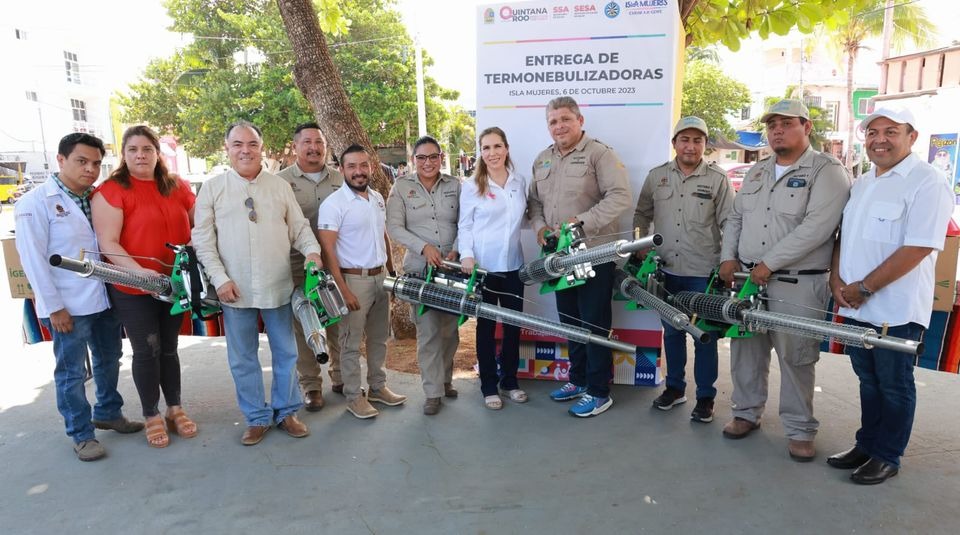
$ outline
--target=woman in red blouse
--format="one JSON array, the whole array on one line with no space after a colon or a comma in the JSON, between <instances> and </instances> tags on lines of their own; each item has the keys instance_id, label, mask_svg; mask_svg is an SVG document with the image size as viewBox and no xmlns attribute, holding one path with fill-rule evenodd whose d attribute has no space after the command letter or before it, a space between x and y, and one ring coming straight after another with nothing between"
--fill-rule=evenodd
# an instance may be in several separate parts
<instances>
[{"instance_id":1,"label":"woman in red blouse","mask_svg":"<svg viewBox=\"0 0 960 535\"><path fill-rule=\"evenodd\" d=\"M122 160L116 171L95 191L91 201L93 224L101 250L110 262L119 266L170 275L175 254L165 244L188 244L192 225L195 197L188 183L169 173L160 154L160 143L156 134L147 126L134 126L125 131L122 141ZM182 314L170 316L171 306L140 290L117 285L108 285L108 292L133 348L133 375L146 421L146 438L151 447L163 448L169 444L168 431L187 439L197 435L197 426L184 412L180 402L181 374L177 346ZM168 408L162 418L158 407L161 390Z\"/></svg>"}]
</instances>

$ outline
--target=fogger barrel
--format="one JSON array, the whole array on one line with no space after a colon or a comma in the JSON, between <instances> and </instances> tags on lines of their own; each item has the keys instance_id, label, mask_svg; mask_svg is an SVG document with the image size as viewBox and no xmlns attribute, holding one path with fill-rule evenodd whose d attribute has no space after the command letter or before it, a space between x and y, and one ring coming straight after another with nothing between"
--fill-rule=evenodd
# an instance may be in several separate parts
<instances>
[{"instance_id":1,"label":"fogger barrel","mask_svg":"<svg viewBox=\"0 0 960 535\"><path fill-rule=\"evenodd\" d=\"M99 261L87 259L77 260L55 254L49 258L50 265L74 272L85 278L89 277L100 280L106 283L115 284L135 288L163 297L169 297L173 292L169 277L159 274L125 268Z\"/></svg>"},{"instance_id":2,"label":"fogger barrel","mask_svg":"<svg viewBox=\"0 0 960 535\"><path fill-rule=\"evenodd\" d=\"M480 295L467 292L457 288L432 284L416 278L402 275L398 277L386 277L383 285L384 289L405 301L426 306L449 313L496 321L585 344L592 343L632 354L636 353L636 346L596 335L584 328L563 324L544 318L484 303Z\"/></svg>"},{"instance_id":3,"label":"fogger barrel","mask_svg":"<svg viewBox=\"0 0 960 535\"><path fill-rule=\"evenodd\" d=\"M301 326L306 343L314 353L318 362L321 364L327 363L329 359L325 330L314 307L306 297L302 288L297 286L292 293L292 307L295 315Z\"/></svg>"},{"instance_id":4,"label":"fogger barrel","mask_svg":"<svg viewBox=\"0 0 960 535\"><path fill-rule=\"evenodd\" d=\"M654 311L664 320L676 329L688 332L700 343L705 343L709 341L710 335L693 324L689 316L678 309L665 302L643 288L639 281L626 273L618 270L615 276L616 285L622 294L629 297L646 308Z\"/></svg>"},{"instance_id":5,"label":"fogger barrel","mask_svg":"<svg viewBox=\"0 0 960 535\"><path fill-rule=\"evenodd\" d=\"M625 258L634 252L662 245L662 235L654 234L637 240L619 240L594 247L571 253L558 252L547 255L523 265L519 271L519 278L526 285L530 285L556 279L565 275L581 264L601 264L614 261L619 258Z\"/></svg>"},{"instance_id":6,"label":"fogger barrel","mask_svg":"<svg viewBox=\"0 0 960 535\"><path fill-rule=\"evenodd\" d=\"M712 295L694 292L678 292L674 296L673 303L679 308L708 320L731 324L743 325L748 331L755 332L773 331L822 340L834 339L845 344L856 347L871 348L876 347L916 355L923 352L923 342L882 335L873 329L834 323L827 321L795 316L753 308L748 302L719 295Z\"/></svg>"}]
</instances>

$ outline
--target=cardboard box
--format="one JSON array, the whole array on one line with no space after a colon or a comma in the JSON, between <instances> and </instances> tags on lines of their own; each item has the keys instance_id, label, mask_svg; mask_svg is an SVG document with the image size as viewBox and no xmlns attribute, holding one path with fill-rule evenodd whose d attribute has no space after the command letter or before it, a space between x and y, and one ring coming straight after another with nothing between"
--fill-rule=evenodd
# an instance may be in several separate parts
<instances>
[{"instance_id":1,"label":"cardboard box","mask_svg":"<svg viewBox=\"0 0 960 535\"><path fill-rule=\"evenodd\" d=\"M935 287L933 311L951 312L956 300L958 252L960 248L960 228L955 222L951 221L948 230L944 248L938 255L935 271Z\"/></svg>"},{"instance_id":2,"label":"cardboard box","mask_svg":"<svg viewBox=\"0 0 960 535\"><path fill-rule=\"evenodd\" d=\"M34 294L23 269L19 255L16 249L14 236L6 236L1 239L3 253L11 297L16 298L25 298L34 299Z\"/></svg>"}]
</instances>

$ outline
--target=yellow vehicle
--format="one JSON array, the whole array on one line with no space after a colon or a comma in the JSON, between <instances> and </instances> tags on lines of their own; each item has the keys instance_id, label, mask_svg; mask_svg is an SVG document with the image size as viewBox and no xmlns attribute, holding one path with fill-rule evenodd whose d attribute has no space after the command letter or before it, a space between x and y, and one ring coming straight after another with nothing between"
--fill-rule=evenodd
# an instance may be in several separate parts
<instances>
[{"instance_id":1,"label":"yellow vehicle","mask_svg":"<svg viewBox=\"0 0 960 535\"><path fill-rule=\"evenodd\" d=\"M19 196L19 189L23 182L23 170L24 162L0 162L0 202L11 203Z\"/></svg>"}]
</instances>

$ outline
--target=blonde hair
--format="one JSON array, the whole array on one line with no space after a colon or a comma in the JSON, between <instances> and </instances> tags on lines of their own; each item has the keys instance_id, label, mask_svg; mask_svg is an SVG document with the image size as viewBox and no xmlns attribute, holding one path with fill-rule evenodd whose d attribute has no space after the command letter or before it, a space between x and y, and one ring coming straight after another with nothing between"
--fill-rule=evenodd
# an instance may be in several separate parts
<instances>
[{"instance_id":1,"label":"blonde hair","mask_svg":"<svg viewBox=\"0 0 960 535\"><path fill-rule=\"evenodd\" d=\"M473 177L478 189L478 196L485 196L489 188L489 171L481 153ZM505 148L509 149L509 145L505 133L501 128L495 126L484 129L478 137L478 145L481 144L483 137L492 134L498 135L503 141ZM511 171L513 170L513 165L508 152L504 163L506 168ZM479 151L482 152L482 146Z\"/></svg>"}]
</instances>

